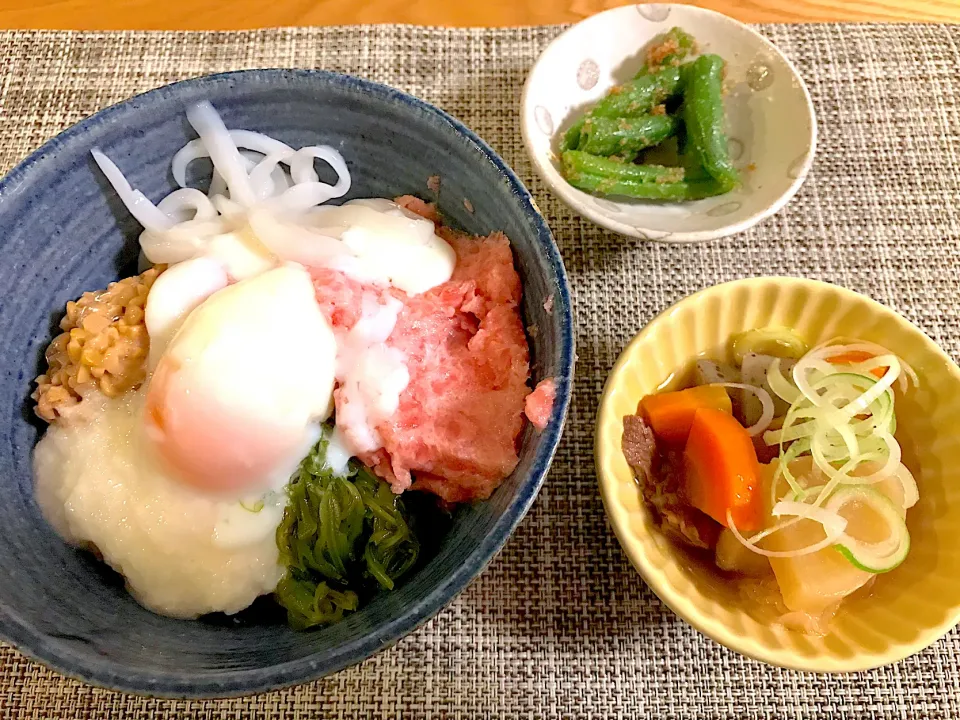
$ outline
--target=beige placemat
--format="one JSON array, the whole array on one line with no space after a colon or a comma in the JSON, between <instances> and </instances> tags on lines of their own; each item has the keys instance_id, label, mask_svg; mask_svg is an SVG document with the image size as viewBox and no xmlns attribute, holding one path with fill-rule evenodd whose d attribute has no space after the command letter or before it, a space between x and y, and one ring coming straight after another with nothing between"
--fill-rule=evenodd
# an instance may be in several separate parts
<instances>
[{"instance_id":1,"label":"beige placemat","mask_svg":"<svg viewBox=\"0 0 960 720\"><path fill-rule=\"evenodd\" d=\"M245 33L0 33L0 166L5 171L41 142L103 106L173 80L229 69L272 66L337 69L388 83L451 111L492 144L529 184L553 229L565 259L574 295L579 357L575 397L568 426L549 478L532 512L488 571L443 613L397 646L332 678L291 690L219 703L148 700L84 687L26 660L10 647L0 647L0 717L87 718L396 718L704 718L960 718L960 634L955 632L922 654L887 669L845 677L820 677L773 669L735 655L695 632L659 603L626 561L604 518L592 461L593 422L602 383L623 344L653 315L694 290L729 279L760 274L798 274L840 283L890 304L918 324L957 358L960 352L960 27L824 25L759 28L797 63L807 81L820 118L821 140L814 172L793 202L776 217L735 239L688 247L641 243L601 231L572 215L534 178L522 148L517 111L524 75L558 29L462 30L385 27L275 30Z\"/></svg>"}]
</instances>

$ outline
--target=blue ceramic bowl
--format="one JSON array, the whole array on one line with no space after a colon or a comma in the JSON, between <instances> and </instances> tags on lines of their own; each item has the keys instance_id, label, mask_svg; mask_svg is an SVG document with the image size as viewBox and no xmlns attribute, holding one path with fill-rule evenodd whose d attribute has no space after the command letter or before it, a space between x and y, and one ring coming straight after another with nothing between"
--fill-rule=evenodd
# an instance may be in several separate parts
<instances>
[{"instance_id":1,"label":"blue ceramic bowl","mask_svg":"<svg viewBox=\"0 0 960 720\"><path fill-rule=\"evenodd\" d=\"M470 130L440 110L393 89L343 75L315 71L257 70L216 75L165 86L104 110L52 139L0 182L0 287L5 288L0 304L0 406L7 408L0 437L0 525L0 633L26 654L70 676L104 687L160 696L191 697L240 695L299 683L333 673L387 647L437 613L476 577L500 548L533 502L558 443L569 400L573 361L573 338L569 288L557 247L524 186L500 158ZM435 556L395 591L377 596L367 607L334 626L314 632L296 633L280 622L178 621L152 614L135 603L112 572L87 554L66 546L42 518L32 494L31 452L43 428L33 417L28 393L66 301L135 271L139 226L129 217L92 162L89 149L99 146L140 190L156 201L175 187L168 165L175 151L194 136L183 115L185 104L210 99L229 127L259 130L293 145L331 144L345 156L354 182L349 197L426 195L428 176L441 175L440 210L453 223L472 233L507 232L525 289L523 310L526 324L539 329L531 338L535 379L556 377L558 394L550 424L541 434L526 430L518 468L488 501L459 509ZM549 295L555 297L552 314L543 309ZM466 211L465 197L476 211Z\"/></svg>"}]
</instances>

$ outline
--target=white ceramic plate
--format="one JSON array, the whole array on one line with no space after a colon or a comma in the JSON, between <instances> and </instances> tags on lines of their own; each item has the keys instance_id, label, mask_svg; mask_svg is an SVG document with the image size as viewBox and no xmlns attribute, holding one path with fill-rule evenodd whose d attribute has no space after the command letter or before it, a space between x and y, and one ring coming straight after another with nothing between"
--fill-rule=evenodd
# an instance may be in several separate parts
<instances>
[{"instance_id":1,"label":"white ceramic plate","mask_svg":"<svg viewBox=\"0 0 960 720\"><path fill-rule=\"evenodd\" d=\"M715 12L691 6L672 4L645 4L620 7L595 15L565 31L546 48L531 71L524 88L521 125L527 152L540 175L556 195L572 209L605 228L638 238L678 242L705 241L741 232L781 209L800 188L813 162L817 131L815 114L806 88L794 66L766 39L742 23ZM743 186L725 195L688 203L662 203L613 197L598 198L571 187L560 174L557 150L559 137L585 109L605 95L612 86L631 80L643 63L642 50L652 39L676 25L695 36L702 52L717 53L727 61L728 94L725 98L731 156L743 175Z\"/></svg>"}]
</instances>

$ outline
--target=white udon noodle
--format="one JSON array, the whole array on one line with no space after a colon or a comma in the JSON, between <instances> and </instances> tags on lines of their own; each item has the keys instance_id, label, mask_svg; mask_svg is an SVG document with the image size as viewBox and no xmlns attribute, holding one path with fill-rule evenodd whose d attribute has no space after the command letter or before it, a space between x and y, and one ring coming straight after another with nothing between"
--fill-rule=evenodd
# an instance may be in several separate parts
<instances>
[{"instance_id":1,"label":"white udon noodle","mask_svg":"<svg viewBox=\"0 0 960 720\"><path fill-rule=\"evenodd\" d=\"M303 239L310 243L322 242L323 236L310 230L308 211L332 199L344 196L351 187L350 173L341 154L330 146L306 146L297 150L267 135L247 130L228 130L211 104L204 101L187 108L187 119L200 137L187 143L173 158L171 168L175 180L180 187L155 205L140 191L132 188L117 166L97 148L92 150L93 157L127 208L144 228L140 241L143 252L151 262L175 263L195 257L212 238L229 231L238 218L248 218L256 209L261 218L282 219L306 230L313 237ZM214 168L208 193L186 186L186 169L193 160L211 158ZM337 182L332 185L322 182L313 165L316 159L326 162L337 174ZM290 252L282 248L274 248L266 237L268 248L285 259Z\"/></svg>"}]
</instances>

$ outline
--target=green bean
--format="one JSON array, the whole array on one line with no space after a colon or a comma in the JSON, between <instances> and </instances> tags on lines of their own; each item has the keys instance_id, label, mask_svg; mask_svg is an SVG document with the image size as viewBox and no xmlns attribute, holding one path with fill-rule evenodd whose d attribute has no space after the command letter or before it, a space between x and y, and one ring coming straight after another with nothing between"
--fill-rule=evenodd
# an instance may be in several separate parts
<instances>
[{"instance_id":1,"label":"green bean","mask_svg":"<svg viewBox=\"0 0 960 720\"><path fill-rule=\"evenodd\" d=\"M625 84L616 86L588 113L588 117L621 118L636 117L650 113L653 108L661 104L680 93L682 84L681 79L684 74L679 67L668 67L659 71L639 77Z\"/></svg>"},{"instance_id":2,"label":"green bean","mask_svg":"<svg viewBox=\"0 0 960 720\"><path fill-rule=\"evenodd\" d=\"M626 179L637 182L653 183L674 182L684 180L684 172L682 168L653 165L639 165L614 159L602 157L581 151L567 151L562 154L564 176L572 183L580 174L600 177Z\"/></svg>"},{"instance_id":3,"label":"green bean","mask_svg":"<svg viewBox=\"0 0 960 720\"><path fill-rule=\"evenodd\" d=\"M690 146L689 135L686 130L685 124L682 120L683 114L682 106L678 114L681 119L676 134L679 165L685 169L685 180L703 180L710 177L703 168L699 158Z\"/></svg>"},{"instance_id":4,"label":"green bean","mask_svg":"<svg viewBox=\"0 0 960 720\"><path fill-rule=\"evenodd\" d=\"M727 192L739 185L740 177L729 157L722 92L724 61L717 55L703 55L692 62L686 78L683 117L691 149L709 175Z\"/></svg>"},{"instance_id":5,"label":"green bean","mask_svg":"<svg viewBox=\"0 0 960 720\"><path fill-rule=\"evenodd\" d=\"M723 194L724 191L714 179L707 180L652 183L637 182L630 180L612 180L585 175L581 176L580 183L570 182L574 186L587 192L604 195L623 196L637 199L679 202L696 200Z\"/></svg>"},{"instance_id":6,"label":"green bean","mask_svg":"<svg viewBox=\"0 0 960 720\"><path fill-rule=\"evenodd\" d=\"M678 27L673 27L667 32L657 37L647 49L645 55L645 64L636 77L650 74L665 67L680 65L689 55L697 54L697 45L693 36Z\"/></svg>"},{"instance_id":7,"label":"green bean","mask_svg":"<svg viewBox=\"0 0 960 720\"><path fill-rule=\"evenodd\" d=\"M586 192L605 195L620 195L642 199L677 201L692 200L720 194L725 191L714 179L686 181L683 168L648 165L637 165L591 155L577 151L567 151L562 154L564 176L571 185Z\"/></svg>"},{"instance_id":8,"label":"green bean","mask_svg":"<svg viewBox=\"0 0 960 720\"><path fill-rule=\"evenodd\" d=\"M578 149L581 139L581 132L587 118L586 116L583 116L570 127L563 136L560 146L561 151L572 150Z\"/></svg>"},{"instance_id":9,"label":"green bean","mask_svg":"<svg viewBox=\"0 0 960 720\"><path fill-rule=\"evenodd\" d=\"M580 134L578 149L591 154L604 156L621 155L633 155L646 148L657 145L675 133L679 123L678 118L668 115L646 115L630 119L624 118L618 119L595 117L587 118Z\"/></svg>"}]
</instances>

